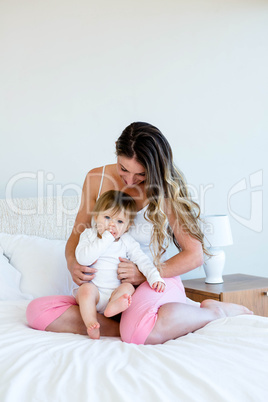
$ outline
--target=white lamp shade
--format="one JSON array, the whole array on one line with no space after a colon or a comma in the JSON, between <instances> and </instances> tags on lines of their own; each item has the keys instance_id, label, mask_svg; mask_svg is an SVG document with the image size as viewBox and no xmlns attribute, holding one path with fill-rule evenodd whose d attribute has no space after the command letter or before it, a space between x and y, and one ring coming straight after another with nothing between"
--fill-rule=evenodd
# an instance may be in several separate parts
<instances>
[{"instance_id":1,"label":"white lamp shade","mask_svg":"<svg viewBox=\"0 0 268 402\"><path fill-rule=\"evenodd\" d=\"M208 215L203 217L204 223L203 228L203 232L205 236L205 243L207 247L218 247L227 246L233 244L233 240L232 235L229 218L227 215Z\"/></svg>"}]
</instances>

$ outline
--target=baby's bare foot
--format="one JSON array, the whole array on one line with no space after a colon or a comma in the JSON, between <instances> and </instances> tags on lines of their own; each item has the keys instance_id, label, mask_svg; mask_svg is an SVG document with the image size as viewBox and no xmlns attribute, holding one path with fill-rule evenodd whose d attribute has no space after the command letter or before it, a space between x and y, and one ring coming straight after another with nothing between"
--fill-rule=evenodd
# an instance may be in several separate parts
<instances>
[{"instance_id":1,"label":"baby's bare foot","mask_svg":"<svg viewBox=\"0 0 268 402\"><path fill-rule=\"evenodd\" d=\"M93 339L100 339L100 324L97 322L92 322L87 328L87 332L90 338Z\"/></svg>"},{"instance_id":2,"label":"baby's bare foot","mask_svg":"<svg viewBox=\"0 0 268 402\"><path fill-rule=\"evenodd\" d=\"M104 314L106 317L110 317L120 313L126 310L130 305L132 301L132 299L130 295L126 294L122 295L122 296L115 300L110 301L107 306L104 312Z\"/></svg>"},{"instance_id":3,"label":"baby's bare foot","mask_svg":"<svg viewBox=\"0 0 268 402\"><path fill-rule=\"evenodd\" d=\"M207 308L213 310L218 314L219 318L225 317L229 317L248 314L250 315L255 314L246 307L241 305L230 303L220 302L215 300L209 299L202 301L200 308Z\"/></svg>"}]
</instances>

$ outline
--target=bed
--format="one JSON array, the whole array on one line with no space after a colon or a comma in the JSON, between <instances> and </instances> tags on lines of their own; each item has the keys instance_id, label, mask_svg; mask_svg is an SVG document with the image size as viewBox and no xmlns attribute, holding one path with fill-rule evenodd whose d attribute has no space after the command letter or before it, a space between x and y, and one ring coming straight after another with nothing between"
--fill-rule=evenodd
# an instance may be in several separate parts
<instances>
[{"instance_id":1,"label":"bed","mask_svg":"<svg viewBox=\"0 0 268 402\"><path fill-rule=\"evenodd\" d=\"M79 197L67 197L61 197L0 200L0 249L1 253L0 270L0 402L75 401L106 402L112 401L123 402L203 401L208 402L230 401L239 402L254 401L262 402L267 401L268 389L268 318L257 316L242 316L220 319L195 332L175 340L171 340L162 345L137 345L124 343L118 338L103 337L97 341L81 335L44 332L31 329L27 324L25 313L28 303L35 297L53 294L70 294L74 285L66 267L64 256L65 241L71 230L79 203Z\"/></svg>"}]
</instances>

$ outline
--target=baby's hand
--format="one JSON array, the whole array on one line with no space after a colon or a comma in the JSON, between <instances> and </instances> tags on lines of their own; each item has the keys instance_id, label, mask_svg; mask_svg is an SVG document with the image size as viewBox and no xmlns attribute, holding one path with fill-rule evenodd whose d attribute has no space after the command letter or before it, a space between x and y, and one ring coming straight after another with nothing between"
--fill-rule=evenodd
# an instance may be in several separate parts
<instances>
[{"instance_id":1,"label":"baby's hand","mask_svg":"<svg viewBox=\"0 0 268 402\"><path fill-rule=\"evenodd\" d=\"M113 238L116 238L116 234L117 235L115 231L111 228L110 230L109 228L109 232L115 237Z\"/></svg>"},{"instance_id":2,"label":"baby's hand","mask_svg":"<svg viewBox=\"0 0 268 402\"><path fill-rule=\"evenodd\" d=\"M165 288L166 285L162 282L158 281L158 282L153 283L152 288L153 289L157 292L164 292Z\"/></svg>"}]
</instances>

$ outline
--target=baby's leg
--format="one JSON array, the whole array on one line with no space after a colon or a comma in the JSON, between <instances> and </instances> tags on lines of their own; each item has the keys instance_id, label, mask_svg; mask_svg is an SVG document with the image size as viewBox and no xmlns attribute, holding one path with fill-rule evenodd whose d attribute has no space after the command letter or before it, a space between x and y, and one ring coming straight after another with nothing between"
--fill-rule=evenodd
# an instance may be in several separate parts
<instances>
[{"instance_id":1,"label":"baby's leg","mask_svg":"<svg viewBox=\"0 0 268 402\"><path fill-rule=\"evenodd\" d=\"M86 326L88 334L91 339L100 339L100 325L97 319L97 313L96 306L99 300L99 292L97 287L92 283L83 283L79 288L76 296L76 300L79 305L81 315L84 322Z\"/></svg>"},{"instance_id":2,"label":"baby's leg","mask_svg":"<svg viewBox=\"0 0 268 402\"><path fill-rule=\"evenodd\" d=\"M133 286L129 283L123 283L116 289L114 291L111 296L109 301L104 312L105 317L110 317L120 313L125 310L130 306L131 302L131 297L133 294L135 290Z\"/></svg>"}]
</instances>

